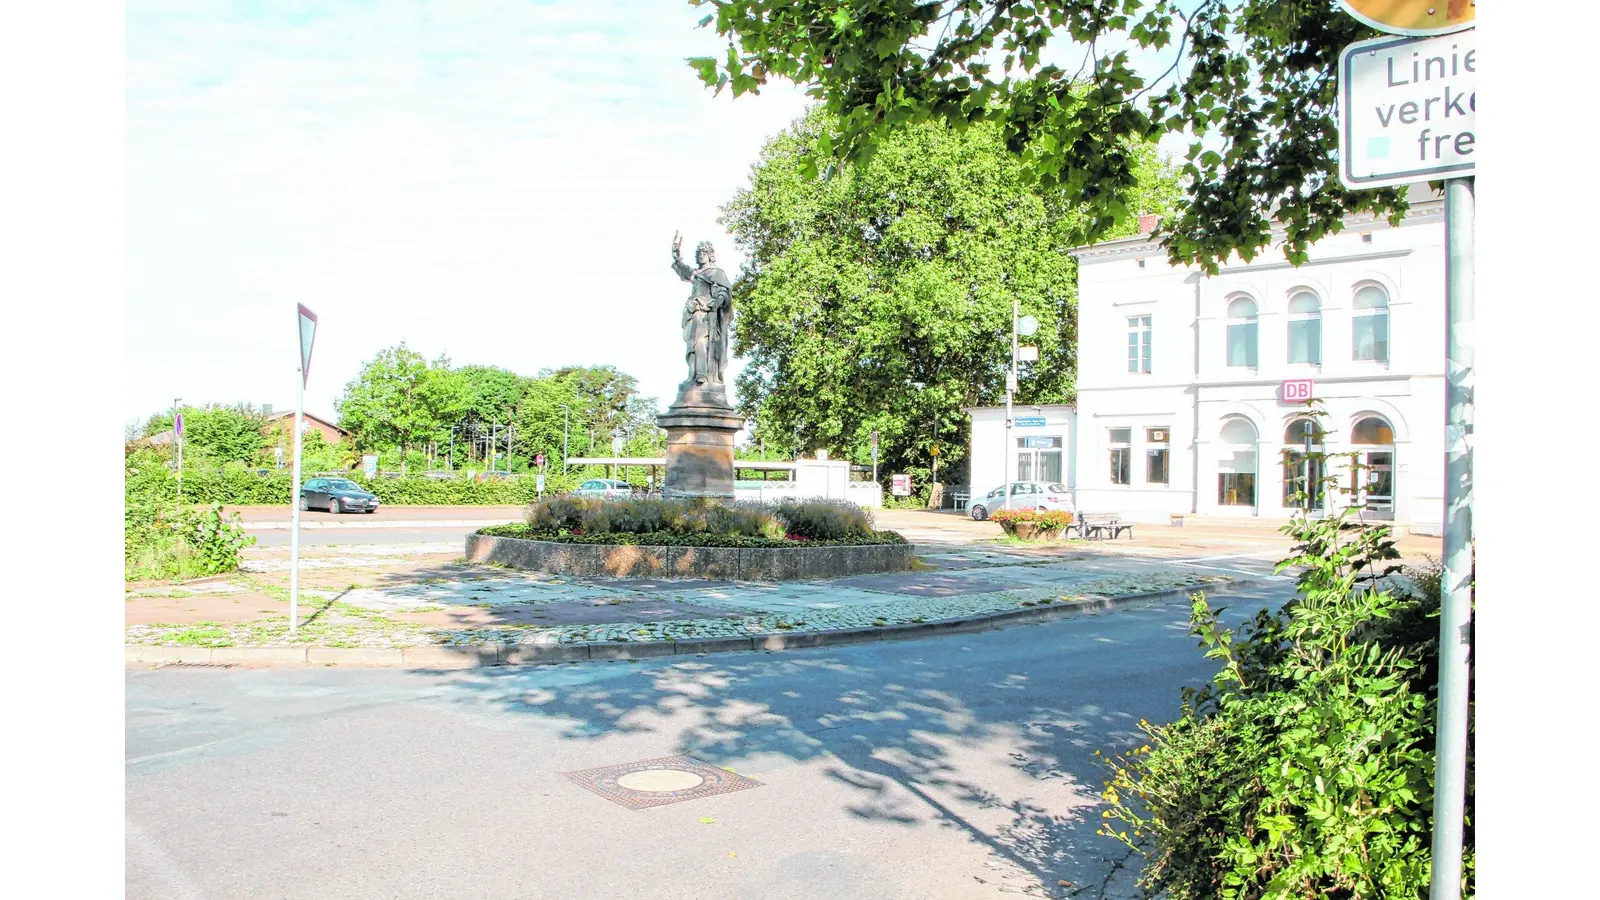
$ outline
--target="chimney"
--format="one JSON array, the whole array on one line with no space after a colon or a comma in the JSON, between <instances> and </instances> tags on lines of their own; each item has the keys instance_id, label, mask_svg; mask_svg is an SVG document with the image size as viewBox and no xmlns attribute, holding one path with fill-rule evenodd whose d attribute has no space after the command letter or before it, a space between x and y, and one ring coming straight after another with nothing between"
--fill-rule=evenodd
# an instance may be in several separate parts
<instances>
[{"instance_id":1,"label":"chimney","mask_svg":"<svg viewBox=\"0 0 1600 900\"><path fill-rule=\"evenodd\" d=\"M1142 235L1147 235L1154 231L1161 221L1161 216L1152 214L1147 214L1138 216L1138 233Z\"/></svg>"}]
</instances>

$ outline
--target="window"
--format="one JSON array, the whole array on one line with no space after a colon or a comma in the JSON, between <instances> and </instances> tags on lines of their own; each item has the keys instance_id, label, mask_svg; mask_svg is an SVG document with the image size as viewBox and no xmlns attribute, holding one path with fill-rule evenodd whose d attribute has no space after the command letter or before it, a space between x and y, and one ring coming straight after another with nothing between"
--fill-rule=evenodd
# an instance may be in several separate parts
<instances>
[{"instance_id":1,"label":"window","mask_svg":"<svg viewBox=\"0 0 1600 900\"><path fill-rule=\"evenodd\" d=\"M1375 416L1367 416L1358 421L1352 429L1350 442L1356 451L1355 466L1351 474L1351 488L1355 499L1370 513L1380 518L1392 518L1394 512L1395 490L1394 475L1395 469L1394 436L1392 427L1387 421Z\"/></svg>"},{"instance_id":2,"label":"window","mask_svg":"<svg viewBox=\"0 0 1600 900\"><path fill-rule=\"evenodd\" d=\"M1256 448L1257 434L1254 426L1247 419L1231 418L1224 423L1220 431L1220 457L1218 461L1218 505L1223 506L1255 506Z\"/></svg>"},{"instance_id":3,"label":"window","mask_svg":"<svg viewBox=\"0 0 1600 900\"><path fill-rule=\"evenodd\" d=\"M1353 360L1368 360L1387 363L1389 359L1389 299L1385 290L1378 286L1369 284L1360 288L1355 294L1352 326L1353 342Z\"/></svg>"},{"instance_id":4,"label":"window","mask_svg":"<svg viewBox=\"0 0 1600 900\"><path fill-rule=\"evenodd\" d=\"M1149 374L1151 370L1151 316L1128 317L1128 373Z\"/></svg>"},{"instance_id":5,"label":"window","mask_svg":"<svg viewBox=\"0 0 1600 900\"><path fill-rule=\"evenodd\" d=\"M1284 436L1283 507L1323 510L1325 489L1325 458L1323 452L1324 434L1319 424L1312 418L1299 418L1286 425Z\"/></svg>"},{"instance_id":6,"label":"window","mask_svg":"<svg viewBox=\"0 0 1600 900\"><path fill-rule=\"evenodd\" d=\"M1299 291L1289 300L1288 345L1288 363L1320 364L1321 337L1320 318L1320 301L1316 294L1309 291Z\"/></svg>"},{"instance_id":7,"label":"window","mask_svg":"<svg viewBox=\"0 0 1600 900\"><path fill-rule=\"evenodd\" d=\"M1257 367L1257 304L1247 297L1238 297L1229 302L1227 314L1229 322L1227 329L1227 366Z\"/></svg>"},{"instance_id":8,"label":"window","mask_svg":"<svg viewBox=\"0 0 1600 900\"><path fill-rule=\"evenodd\" d=\"M1111 484L1122 485L1131 484L1131 428L1108 428Z\"/></svg>"},{"instance_id":9,"label":"window","mask_svg":"<svg viewBox=\"0 0 1600 900\"><path fill-rule=\"evenodd\" d=\"M1146 484L1169 484L1170 433L1168 428L1146 428Z\"/></svg>"},{"instance_id":10,"label":"window","mask_svg":"<svg viewBox=\"0 0 1600 900\"><path fill-rule=\"evenodd\" d=\"M1063 459L1063 437L1028 437L1016 439L1018 480L1026 482L1037 481L1058 481L1062 479Z\"/></svg>"}]
</instances>

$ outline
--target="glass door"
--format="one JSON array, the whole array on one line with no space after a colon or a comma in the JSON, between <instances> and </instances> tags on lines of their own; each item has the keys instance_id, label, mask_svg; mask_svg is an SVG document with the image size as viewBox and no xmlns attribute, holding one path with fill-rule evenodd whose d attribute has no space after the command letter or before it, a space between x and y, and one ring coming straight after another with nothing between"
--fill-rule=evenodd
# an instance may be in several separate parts
<instances>
[{"instance_id":1,"label":"glass door","mask_svg":"<svg viewBox=\"0 0 1600 900\"><path fill-rule=\"evenodd\" d=\"M1063 482L1063 439L1059 437L1029 437L1017 439L1017 480L1050 483Z\"/></svg>"}]
</instances>

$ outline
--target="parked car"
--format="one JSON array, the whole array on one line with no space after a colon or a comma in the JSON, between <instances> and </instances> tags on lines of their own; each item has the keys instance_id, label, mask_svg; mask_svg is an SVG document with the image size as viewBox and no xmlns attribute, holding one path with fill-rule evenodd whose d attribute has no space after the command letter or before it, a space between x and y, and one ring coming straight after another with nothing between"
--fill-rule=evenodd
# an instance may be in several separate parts
<instances>
[{"instance_id":1,"label":"parked car","mask_svg":"<svg viewBox=\"0 0 1600 900\"><path fill-rule=\"evenodd\" d=\"M1072 511L1071 499L1068 487L1059 483L1033 482L1016 482L1011 484L1011 497L1010 508L1043 510ZM994 511L1005 507L1005 486L994 489L980 497L969 499L967 507L968 513L974 520L983 521Z\"/></svg>"},{"instance_id":2,"label":"parked car","mask_svg":"<svg viewBox=\"0 0 1600 900\"><path fill-rule=\"evenodd\" d=\"M378 498L352 481L341 478L313 478L304 483L300 496L300 506L302 510L326 510L331 513L358 512L374 513L380 504Z\"/></svg>"},{"instance_id":3,"label":"parked car","mask_svg":"<svg viewBox=\"0 0 1600 900\"><path fill-rule=\"evenodd\" d=\"M610 479L591 479L582 483L571 494L576 497L610 499L616 499L632 496L634 489L625 481Z\"/></svg>"}]
</instances>

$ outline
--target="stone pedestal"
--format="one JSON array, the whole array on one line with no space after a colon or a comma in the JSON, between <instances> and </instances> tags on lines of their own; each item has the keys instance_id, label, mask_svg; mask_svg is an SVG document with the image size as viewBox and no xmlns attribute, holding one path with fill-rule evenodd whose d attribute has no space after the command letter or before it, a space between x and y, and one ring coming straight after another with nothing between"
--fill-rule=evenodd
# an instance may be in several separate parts
<instances>
[{"instance_id":1,"label":"stone pedestal","mask_svg":"<svg viewBox=\"0 0 1600 900\"><path fill-rule=\"evenodd\" d=\"M667 433L667 454L662 494L669 497L704 497L730 500L734 498L734 455L735 437L745 421L729 407L724 385L686 386L681 388L676 402L656 421Z\"/></svg>"}]
</instances>

